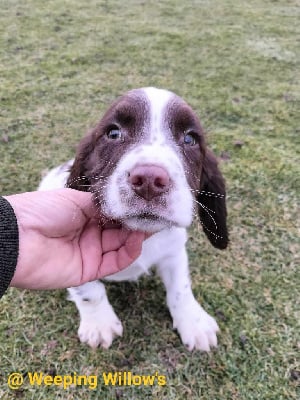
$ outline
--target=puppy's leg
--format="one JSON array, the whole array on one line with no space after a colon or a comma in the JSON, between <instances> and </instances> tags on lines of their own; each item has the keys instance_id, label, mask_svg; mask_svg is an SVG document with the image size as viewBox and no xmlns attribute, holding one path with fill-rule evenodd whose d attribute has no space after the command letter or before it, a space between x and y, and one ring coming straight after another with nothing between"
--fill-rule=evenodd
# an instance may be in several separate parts
<instances>
[{"instance_id":1,"label":"puppy's leg","mask_svg":"<svg viewBox=\"0 0 300 400\"><path fill-rule=\"evenodd\" d=\"M104 348L109 348L115 336L122 336L123 328L121 323L114 311L108 300L103 282L95 281L84 284L78 287L73 287L68 289L69 293L69 299L75 302L80 314L80 324L78 334L81 342L86 343L93 348L95 348L100 345Z\"/></svg>"},{"instance_id":2,"label":"puppy's leg","mask_svg":"<svg viewBox=\"0 0 300 400\"><path fill-rule=\"evenodd\" d=\"M209 351L211 347L217 347L217 338L216 334L219 329L216 322L200 305L196 300L192 292L189 274L187 253L184 246L181 250L179 249L177 253L161 261L158 266L158 271L165 285L167 293L167 303L173 319L173 327L177 329L182 341L190 351L194 349Z\"/></svg>"}]
</instances>

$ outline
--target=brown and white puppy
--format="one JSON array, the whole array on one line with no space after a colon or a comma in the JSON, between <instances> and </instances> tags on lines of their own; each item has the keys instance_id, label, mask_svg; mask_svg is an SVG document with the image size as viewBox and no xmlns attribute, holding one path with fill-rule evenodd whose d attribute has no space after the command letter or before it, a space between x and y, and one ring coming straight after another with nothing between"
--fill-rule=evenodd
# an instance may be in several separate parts
<instances>
[{"instance_id":1,"label":"brown and white puppy","mask_svg":"<svg viewBox=\"0 0 300 400\"><path fill-rule=\"evenodd\" d=\"M80 143L75 160L53 170L42 180L39 190L46 190L66 186L92 192L95 204L108 219L121 222L127 228L155 233L144 242L141 256L128 268L105 279L112 281L135 280L155 265L166 288L168 305L173 321L173 325L178 331L183 342L189 350L196 349L208 351L212 347L217 345L218 324L199 304L192 293L185 245L187 239L186 228L191 224L194 213L198 214L205 233L214 247L221 249L227 248L228 240L226 220L225 185L214 154L206 148L203 131L198 118L190 106L172 92L154 88L143 88L130 91L116 101L108 110L98 124ZM76 303L81 319L78 333L81 341L93 347L100 345L107 349L116 335L122 336L123 327L107 298L103 282L95 281L69 290L71 300Z\"/></svg>"}]
</instances>

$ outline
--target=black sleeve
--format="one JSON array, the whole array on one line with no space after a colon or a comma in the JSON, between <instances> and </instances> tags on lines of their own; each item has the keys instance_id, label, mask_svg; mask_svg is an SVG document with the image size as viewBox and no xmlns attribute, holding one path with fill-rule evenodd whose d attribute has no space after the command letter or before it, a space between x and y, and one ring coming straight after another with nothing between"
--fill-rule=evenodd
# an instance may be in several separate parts
<instances>
[{"instance_id":1,"label":"black sleeve","mask_svg":"<svg viewBox=\"0 0 300 400\"><path fill-rule=\"evenodd\" d=\"M13 208L7 200L0 196L0 299L8 287L9 286L14 274L17 262L19 249L19 234L17 220Z\"/></svg>"}]
</instances>

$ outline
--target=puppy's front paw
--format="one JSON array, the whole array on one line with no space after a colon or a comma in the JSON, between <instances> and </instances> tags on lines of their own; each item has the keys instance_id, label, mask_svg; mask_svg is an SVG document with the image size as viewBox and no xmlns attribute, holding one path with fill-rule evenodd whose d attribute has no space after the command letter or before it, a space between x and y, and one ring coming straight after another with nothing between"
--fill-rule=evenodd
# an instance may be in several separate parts
<instances>
[{"instance_id":1,"label":"puppy's front paw","mask_svg":"<svg viewBox=\"0 0 300 400\"><path fill-rule=\"evenodd\" d=\"M111 308L109 311L100 313L87 316L81 318L78 334L79 338L82 343L87 343L90 347L95 348L100 345L106 349L110 347L114 338L117 336L122 336L123 330L122 323Z\"/></svg>"},{"instance_id":2,"label":"puppy's front paw","mask_svg":"<svg viewBox=\"0 0 300 400\"><path fill-rule=\"evenodd\" d=\"M198 350L209 351L213 347L217 347L217 333L219 328L214 318L212 318L196 301L188 308L184 308L177 312L173 320L173 327L176 328L180 335L182 341L188 350L192 351L194 349Z\"/></svg>"}]
</instances>

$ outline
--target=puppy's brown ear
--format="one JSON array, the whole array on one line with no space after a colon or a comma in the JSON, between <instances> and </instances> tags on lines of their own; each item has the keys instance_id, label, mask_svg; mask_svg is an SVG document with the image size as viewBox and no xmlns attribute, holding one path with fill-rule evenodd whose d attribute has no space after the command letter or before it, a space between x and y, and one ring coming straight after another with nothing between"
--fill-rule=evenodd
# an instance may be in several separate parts
<instances>
[{"instance_id":1,"label":"puppy's brown ear","mask_svg":"<svg viewBox=\"0 0 300 400\"><path fill-rule=\"evenodd\" d=\"M227 246L229 241L226 220L227 216L226 203L226 198L225 181L218 167L217 159L211 151L207 149L204 157L201 180L201 188L197 197L199 214L200 220L204 231L213 246L219 249L225 249Z\"/></svg>"},{"instance_id":2,"label":"puppy's brown ear","mask_svg":"<svg viewBox=\"0 0 300 400\"><path fill-rule=\"evenodd\" d=\"M94 146L94 137L93 132L82 139L79 144L74 162L70 170L70 174L66 183L66 187L82 191L89 191L90 180L88 171L91 158L93 154Z\"/></svg>"}]
</instances>

